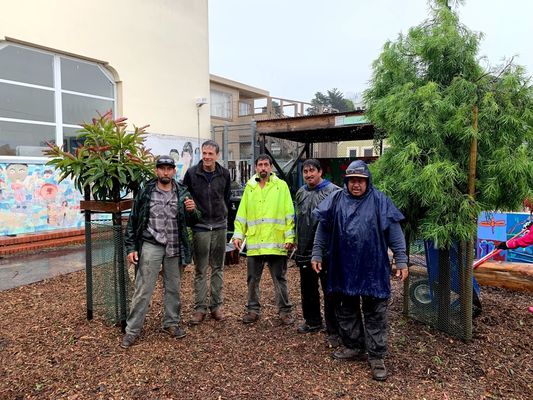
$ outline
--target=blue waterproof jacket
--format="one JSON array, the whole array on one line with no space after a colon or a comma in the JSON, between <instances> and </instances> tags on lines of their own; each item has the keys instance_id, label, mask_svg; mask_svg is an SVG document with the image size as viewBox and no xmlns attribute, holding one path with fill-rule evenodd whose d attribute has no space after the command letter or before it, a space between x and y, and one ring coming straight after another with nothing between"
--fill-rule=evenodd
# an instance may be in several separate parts
<instances>
[{"instance_id":1,"label":"blue waterproof jacket","mask_svg":"<svg viewBox=\"0 0 533 400\"><path fill-rule=\"evenodd\" d=\"M327 249L328 265L328 273L327 292L336 292L354 296L360 295L386 298L390 297L390 276L391 270L388 252L390 246L399 267L406 267L405 241L398 222L404 218L402 214L385 194L375 189L367 165L362 161L358 160L351 163L349 168L363 167L369 176L367 190L362 196L356 197L349 193L346 184L343 190L332 194L319 204L313 213L319 221L319 225L313 249L313 260L321 261L322 256ZM394 229L394 235L390 234Z\"/></svg>"}]
</instances>

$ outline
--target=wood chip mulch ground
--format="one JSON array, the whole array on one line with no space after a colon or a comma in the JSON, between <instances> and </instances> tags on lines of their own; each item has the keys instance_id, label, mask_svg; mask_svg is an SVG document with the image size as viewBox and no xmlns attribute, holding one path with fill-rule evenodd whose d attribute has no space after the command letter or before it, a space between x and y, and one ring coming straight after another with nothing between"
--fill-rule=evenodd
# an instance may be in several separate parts
<instances>
[{"instance_id":1,"label":"wood chip mulch ground","mask_svg":"<svg viewBox=\"0 0 533 400\"><path fill-rule=\"evenodd\" d=\"M326 346L323 333L298 334L295 326L281 326L276 315L269 272L265 271L261 285L263 313L259 322L249 327L241 322L246 296L245 267L243 262L225 269L225 321L219 322L209 319L197 327L187 326L188 336L178 341L160 332L162 290L160 282L139 343L127 350L119 348L122 335L119 327L106 325L100 317L87 322L85 306L85 273L78 272L0 293L0 399L360 399L533 399L533 316L527 312L527 306L533 305L533 295L492 288L482 288L483 313L475 322L473 340L467 343L450 337L419 322L408 319L401 314L401 286L395 282L390 312L389 356L386 361L390 374L386 382L373 382L366 362L340 362L331 358L331 349ZM190 266L185 269L182 287L182 317L185 322L191 317L193 270ZM291 296L299 323L301 319L298 269L291 267L289 273Z\"/></svg>"}]
</instances>

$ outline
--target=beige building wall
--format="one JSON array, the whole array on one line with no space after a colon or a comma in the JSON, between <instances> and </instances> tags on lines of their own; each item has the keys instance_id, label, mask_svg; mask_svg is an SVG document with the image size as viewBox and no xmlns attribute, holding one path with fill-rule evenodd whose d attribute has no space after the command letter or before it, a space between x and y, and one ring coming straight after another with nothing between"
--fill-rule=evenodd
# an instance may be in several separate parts
<instances>
[{"instance_id":1,"label":"beige building wall","mask_svg":"<svg viewBox=\"0 0 533 400\"><path fill-rule=\"evenodd\" d=\"M376 152L373 148L373 140L361 140L359 141L349 141L339 142L337 149L337 157L350 157L350 150L356 150L356 156L361 157L365 156L365 151L372 151L372 156L378 156L380 151ZM387 149L387 143L385 139L382 146Z\"/></svg>"},{"instance_id":2,"label":"beige building wall","mask_svg":"<svg viewBox=\"0 0 533 400\"><path fill-rule=\"evenodd\" d=\"M117 114L129 117L129 122L138 125L150 124L149 132L179 136L198 137L197 98L209 98L208 37L208 0L93 0L87 1L65 0L22 0L18 1L3 1L0 16L0 40L14 40L31 45L90 59L107 62L117 81L117 91L118 99ZM209 124L209 103L199 109L200 134L203 139L210 137Z\"/></svg>"}]
</instances>

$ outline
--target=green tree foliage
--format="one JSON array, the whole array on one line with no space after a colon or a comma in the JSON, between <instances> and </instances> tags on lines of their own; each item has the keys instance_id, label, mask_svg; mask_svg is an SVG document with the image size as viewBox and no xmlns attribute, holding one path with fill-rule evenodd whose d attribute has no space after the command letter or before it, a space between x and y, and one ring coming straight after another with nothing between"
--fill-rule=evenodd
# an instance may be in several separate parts
<instances>
[{"instance_id":1,"label":"green tree foliage","mask_svg":"<svg viewBox=\"0 0 533 400\"><path fill-rule=\"evenodd\" d=\"M154 176L154 158L150 150L145 148L144 143L145 130L148 125L143 127L134 127L134 132L126 132L127 125L124 117L113 120L111 110L105 114L92 119L92 123L83 123L78 138L83 141L83 145L77 148L74 154L69 152L54 144L48 144L49 149L44 153L52 158L46 163L53 166L61 172L60 181L68 177L72 178L77 189L83 194L85 188L89 187L95 200L119 201L121 194L126 195L132 192L135 193L144 182Z\"/></svg>"},{"instance_id":2,"label":"green tree foliage","mask_svg":"<svg viewBox=\"0 0 533 400\"><path fill-rule=\"evenodd\" d=\"M478 48L482 35L474 33L461 24L456 13L449 8L445 0L433 0L431 18L420 25L410 29L407 35L400 35L396 41L386 43L380 57L374 62L371 86L365 93L367 115L380 132L385 132L391 147L373 167L376 184L392 197L407 217L406 233L435 241L440 248L449 246L452 241L469 241L475 237L477 216L481 210L516 210L533 189L533 109L532 86L522 67L510 63L497 71L484 71L478 60ZM471 144L477 139L477 155L474 196L468 195L468 176ZM478 109L477 129L474 121Z\"/></svg>"},{"instance_id":3,"label":"green tree foliage","mask_svg":"<svg viewBox=\"0 0 533 400\"><path fill-rule=\"evenodd\" d=\"M272 110L275 116L278 117L283 117L283 111L279 102L272 100ZM262 107L262 113L267 113L267 106L263 106L265 107Z\"/></svg>"},{"instance_id":4,"label":"green tree foliage","mask_svg":"<svg viewBox=\"0 0 533 400\"><path fill-rule=\"evenodd\" d=\"M320 92L315 93L315 98L311 100L312 107L307 110L308 115L312 115L321 114L325 110L336 110L340 112L354 111L354 105L352 101L348 99L345 99L343 93L335 88L331 90L328 90L326 95Z\"/></svg>"}]
</instances>

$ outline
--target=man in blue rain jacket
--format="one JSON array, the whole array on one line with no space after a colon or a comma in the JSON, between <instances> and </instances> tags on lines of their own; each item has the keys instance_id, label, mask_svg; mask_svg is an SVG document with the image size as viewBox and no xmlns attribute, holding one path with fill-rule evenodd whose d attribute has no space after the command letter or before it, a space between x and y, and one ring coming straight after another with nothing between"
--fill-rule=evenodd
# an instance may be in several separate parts
<instances>
[{"instance_id":1,"label":"man in blue rain jacket","mask_svg":"<svg viewBox=\"0 0 533 400\"><path fill-rule=\"evenodd\" d=\"M388 375L383 361L387 351L387 315L388 301L391 292L390 285L391 268L387 249L392 249L396 264L396 276L403 281L408 276L405 240L399 223L404 217L389 198L373 186L370 172L367 165L361 159L351 163L346 171L344 189L333 194L320 203L314 212L319 222L314 244L312 258L312 267L317 272L321 271L323 254L328 253L327 292L335 294L340 301L336 306L336 314L340 333L344 346L333 352L333 357L340 360L353 360L364 359L367 352L373 378L377 380L385 380Z\"/></svg>"}]
</instances>

